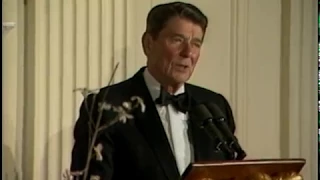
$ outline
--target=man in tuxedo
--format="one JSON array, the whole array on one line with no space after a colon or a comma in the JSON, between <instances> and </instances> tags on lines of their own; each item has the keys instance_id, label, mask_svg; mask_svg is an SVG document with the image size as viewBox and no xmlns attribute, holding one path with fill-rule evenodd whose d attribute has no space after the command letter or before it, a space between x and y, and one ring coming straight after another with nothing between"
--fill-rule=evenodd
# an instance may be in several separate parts
<instances>
[{"instance_id":1,"label":"man in tuxedo","mask_svg":"<svg viewBox=\"0 0 320 180\"><path fill-rule=\"evenodd\" d=\"M98 163L91 161L90 174L97 174L104 180L122 180L126 179L149 180L176 180L181 176L190 163L200 161L227 160L226 153L216 150L217 142L209 137L204 130L197 125L189 114L189 110L197 104L212 102L219 106L226 117L230 130L234 134L235 126L232 111L226 99L220 94L207 89L186 83L191 76L198 61L208 22L207 17L195 6L187 3L179 2L160 4L152 8L147 17L147 26L142 38L142 46L147 59L147 65L139 70L134 76L127 80L101 89L97 96L89 95L86 99L87 104L103 101L117 105L133 96L138 96L142 98L146 106L145 112L135 113L134 118L125 123L117 123L99 134L97 142L103 146L101 153L104 160ZM74 133L75 144L72 153L72 160L71 171L84 170L88 149L88 123L89 119L84 102L80 110L80 114L75 126ZM97 116L96 104L91 112L93 116ZM108 118L109 114L104 112L103 117ZM108 90L107 97L102 96ZM175 98L180 99L178 104Z\"/></svg>"}]
</instances>

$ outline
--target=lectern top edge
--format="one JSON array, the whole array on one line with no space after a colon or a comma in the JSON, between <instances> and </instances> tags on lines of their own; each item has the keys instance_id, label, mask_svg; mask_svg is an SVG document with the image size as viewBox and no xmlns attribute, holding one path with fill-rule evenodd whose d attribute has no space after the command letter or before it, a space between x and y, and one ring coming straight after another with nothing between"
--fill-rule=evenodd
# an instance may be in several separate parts
<instances>
[{"instance_id":1,"label":"lectern top edge","mask_svg":"<svg viewBox=\"0 0 320 180\"><path fill-rule=\"evenodd\" d=\"M254 159L252 160L228 161L194 162L196 163L191 163L183 174L181 179L186 180L210 179L219 180L242 180L258 176L269 177L269 179L277 178L276 179L282 178L293 177L302 177L299 173L307 161L304 159ZM252 179L257 179L256 177Z\"/></svg>"},{"instance_id":2,"label":"lectern top edge","mask_svg":"<svg viewBox=\"0 0 320 180\"><path fill-rule=\"evenodd\" d=\"M305 159L261 159L257 160L251 160L233 161L225 161L207 162L196 162L191 165L195 167L214 166L221 166L240 165L248 165L253 164L257 165L276 164L303 164L306 162Z\"/></svg>"}]
</instances>

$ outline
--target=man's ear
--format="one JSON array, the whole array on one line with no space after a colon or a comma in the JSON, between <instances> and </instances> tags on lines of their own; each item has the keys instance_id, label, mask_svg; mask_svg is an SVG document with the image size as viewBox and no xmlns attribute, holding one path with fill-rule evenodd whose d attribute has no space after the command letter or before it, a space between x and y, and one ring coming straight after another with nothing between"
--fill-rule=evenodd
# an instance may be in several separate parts
<instances>
[{"instance_id":1,"label":"man's ear","mask_svg":"<svg viewBox=\"0 0 320 180\"><path fill-rule=\"evenodd\" d=\"M142 36L142 44L143 50L145 55L148 55L150 53L152 46L152 37L150 36L151 35L145 32Z\"/></svg>"}]
</instances>

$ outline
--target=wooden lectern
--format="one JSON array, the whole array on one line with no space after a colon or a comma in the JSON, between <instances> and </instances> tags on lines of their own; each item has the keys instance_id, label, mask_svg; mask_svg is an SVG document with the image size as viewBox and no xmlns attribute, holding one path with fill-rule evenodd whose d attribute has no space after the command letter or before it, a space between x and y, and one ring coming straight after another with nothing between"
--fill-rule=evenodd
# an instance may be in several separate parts
<instances>
[{"instance_id":1,"label":"wooden lectern","mask_svg":"<svg viewBox=\"0 0 320 180\"><path fill-rule=\"evenodd\" d=\"M305 163L305 159L265 159L263 160L250 160L234 161L212 162L199 162L190 164L182 176L182 180L299 180L304 178L299 174Z\"/></svg>"}]
</instances>

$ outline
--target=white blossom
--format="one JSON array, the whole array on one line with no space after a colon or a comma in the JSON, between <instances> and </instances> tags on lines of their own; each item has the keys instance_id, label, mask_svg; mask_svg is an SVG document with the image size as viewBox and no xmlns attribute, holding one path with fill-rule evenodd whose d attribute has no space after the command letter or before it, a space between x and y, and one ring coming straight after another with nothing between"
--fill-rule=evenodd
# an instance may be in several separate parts
<instances>
[{"instance_id":1,"label":"white blossom","mask_svg":"<svg viewBox=\"0 0 320 180\"><path fill-rule=\"evenodd\" d=\"M95 175L91 175L90 178L90 180L100 180L100 176Z\"/></svg>"},{"instance_id":2,"label":"white blossom","mask_svg":"<svg viewBox=\"0 0 320 180\"><path fill-rule=\"evenodd\" d=\"M130 110L132 109L132 103L130 102L126 102L126 101L122 103L122 105L125 109Z\"/></svg>"},{"instance_id":3,"label":"white blossom","mask_svg":"<svg viewBox=\"0 0 320 180\"><path fill-rule=\"evenodd\" d=\"M112 107L112 105L105 102L101 102L103 103L99 103L99 111L108 110L110 110Z\"/></svg>"},{"instance_id":4,"label":"white blossom","mask_svg":"<svg viewBox=\"0 0 320 180\"><path fill-rule=\"evenodd\" d=\"M128 119L132 119L134 118L133 115L129 114L128 111L127 111L121 106L117 107L114 107L114 111L118 113L118 121L124 123L126 123Z\"/></svg>"},{"instance_id":5,"label":"white blossom","mask_svg":"<svg viewBox=\"0 0 320 180\"><path fill-rule=\"evenodd\" d=\"M98 161L102 161L103 160L103 156L102 156L101 152L103 148L103 146L100 142L98 145L94 147L94 150L96 154L96 160Z\"/></svg>"},{"instance_id":6,"label":"white blossom","mask_svg":"<svg viewBox=\"0 0 320 180\"><path fill-rule=\"evenodd\" d=\"M67 170L64 171L63 176L63 180L75 180L73 179L77 180L78 179L74 177L78 177L82 175L83 175L83 171L72 171L71 173L71 171L67 169Z\"/></svg>"},{"instance_id":7,"label":"white blossom","mask_svg":"<svg viewBox=\"0 0 320 180\"><path fill-rule=\"evenodd\" d=\"M131 99L131 101L137 101L139 107L140 105L141 109L141 113L142 111L144 113L146 109L146 107L144 103L143 99L137 96L132 96Z\"/></svg>"},{"instance_id":8,"label":"white blossom","mask_svg":"<svg viewBox=\"0 0 320 180\"><path fill-rule=\"evenodd\" d=\"M119 117L119 121L123 123L126 123L128 119L133 119L134 118L133 115L129 114L125 113L127 114L120 115Z\"/></svg>"},{"instance_id":9,"label":"white blossom","mask_svg":"<svg viewBox=\"0 0 320 180\"><path fill-rule=\"evenodd\" d=\"M73 90L76 91L80 91L84 98L85 97L86 97L90 94L98 94L100 89L100 88L95 89L83 88L77 88Z\"/></svg>"}]
</instances>

